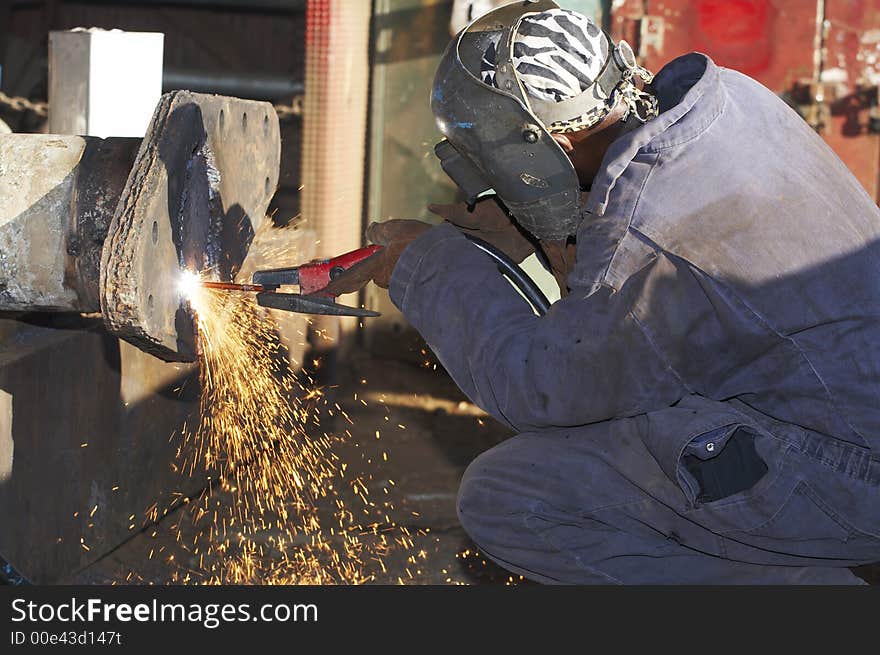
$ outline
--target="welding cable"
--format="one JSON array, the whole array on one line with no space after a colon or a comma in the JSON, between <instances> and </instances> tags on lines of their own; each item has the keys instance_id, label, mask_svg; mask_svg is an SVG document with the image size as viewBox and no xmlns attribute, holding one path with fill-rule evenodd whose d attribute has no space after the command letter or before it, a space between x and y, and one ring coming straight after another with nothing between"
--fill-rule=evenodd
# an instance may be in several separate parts
<instances>
[{"instance_id":1,"label":"welding cable","mask_svg":"<svg viewBox=\"0 0 880 655\"><path fill-rule=\"evenodd\" d=\"M505 253L488 242L467 234L463 234L468 240L494 260L500 272L508 278L525 297L539 315L543 316L548 310L551 304L545 295L534 281Z\"/></svg>"}]
</instances>

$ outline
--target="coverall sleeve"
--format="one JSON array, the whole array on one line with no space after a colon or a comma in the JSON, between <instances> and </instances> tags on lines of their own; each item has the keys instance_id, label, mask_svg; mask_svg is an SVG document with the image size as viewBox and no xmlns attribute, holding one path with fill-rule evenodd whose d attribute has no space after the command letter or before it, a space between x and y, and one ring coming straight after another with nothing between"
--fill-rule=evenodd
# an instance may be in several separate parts
<instances>
[{"instance_id":1,"label":"coverall sleeve","mask_svg":"<svg viewBox=\"0 0 880 655\"><path fill-rule=\"evenodd\" d=\"M681 394L681 386L653 350L629 309L631 293L601 289L589 295L575 291L552 305L545 317L536 316L529 305L499 273L495 264L449 224L441 224L422 235L405 250L391 277L390 297L412 325L420 332L457 384L472 401L499 420L518 431L554 427L570 427L630 415L675 402Z\"/></svg>"}]
</instances>

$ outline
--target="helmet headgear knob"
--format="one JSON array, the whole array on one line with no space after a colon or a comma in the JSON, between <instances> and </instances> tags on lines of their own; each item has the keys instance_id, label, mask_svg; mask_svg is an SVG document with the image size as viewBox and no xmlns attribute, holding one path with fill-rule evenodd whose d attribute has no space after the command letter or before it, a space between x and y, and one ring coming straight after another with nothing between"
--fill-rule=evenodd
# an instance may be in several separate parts
<instances>
[{"instance_id":1,"label":"helmet headgear knob","mask_svg":"<svg viewBox=\"0 0 880 655\"><path fill-rule=\"evenodd\" d=\"M526 126L522 134L524 140L529 143L535 143L539 140L540 136L538 129L534 126Z\"/></svg>"}]
</instances>

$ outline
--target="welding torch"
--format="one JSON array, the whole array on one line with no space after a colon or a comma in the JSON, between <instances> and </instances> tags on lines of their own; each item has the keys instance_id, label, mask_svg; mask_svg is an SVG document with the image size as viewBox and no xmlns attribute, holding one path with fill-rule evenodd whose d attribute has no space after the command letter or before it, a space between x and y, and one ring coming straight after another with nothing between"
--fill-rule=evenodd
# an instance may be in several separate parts
<instances>
[{"instance_id":1,"label":"welding torch","mask_svg":"<svg viewBox=\"0 0 880 655\"><path fill-rule=\"evenodd\" d=\"M366 317L378 317L380 313L365 309L338 304L333 295L320 293L328 284L342 275L353 266L382 250L383 246L370 245L333 258L312 261L298 266L257 271L254 275L251 283L237 283L213 281L200 281L201 286L216 289L257 293L257 301L260 306L298 313ZM488 242L465 233L466 238L495 262L500 272L508 278L522 293L541 316L549 309L550 303L544 294L531 278L509 257L502 251ZM301 293L285 293L277 291L281 286L299 285Z\"/></svg>"}]
</instances>

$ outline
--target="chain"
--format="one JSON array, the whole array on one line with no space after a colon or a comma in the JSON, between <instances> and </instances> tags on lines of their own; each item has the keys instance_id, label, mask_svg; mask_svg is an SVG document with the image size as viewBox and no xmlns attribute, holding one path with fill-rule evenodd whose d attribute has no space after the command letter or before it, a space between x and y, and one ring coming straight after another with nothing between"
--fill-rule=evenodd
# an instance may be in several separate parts
<instances>
[{"instance_id":1,"label":"chain","mask_svg":"<svg viewBox=\"0 0 880 655\"><path fill-rule=\"evenodd\" d=\"M34 102L22 97L11 97L0 91L0 106L6 106L17 112L30 111L41 117L46 117L48 114L48 103L44 102ZM299 95L294 97L291 105L274 105L274 108L280 120L301 116L303 112L303 96Z\"/></svg>"},{"instance_id":2,"label":"chain","mask_svg":"<svg viewBox=\"0 0 880 655\"><path fill-rule=\"evenodd\" d=\"M298 117L302 115L303 111L303 95L298 95L294 97L291 105L282 105L278 104L273 106L276 112L280 121L282 121L292 117Z\"/></svg>"},{"instance_id":3,"label":"chain","mask_svg":"<svg viewBox=\"0 0 880 655\"><path fill-rule=\"evenodd\" d=\"M34 102L22 97L11 97L0 91L0 105L8 107L18 112L26 111L30 111L41 117L46 117L48 114L48 104L45 102Z\"/></svg>"}]
</instances>

